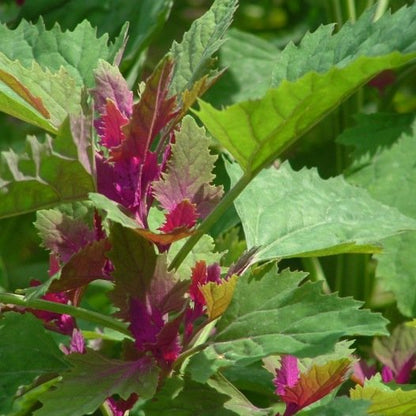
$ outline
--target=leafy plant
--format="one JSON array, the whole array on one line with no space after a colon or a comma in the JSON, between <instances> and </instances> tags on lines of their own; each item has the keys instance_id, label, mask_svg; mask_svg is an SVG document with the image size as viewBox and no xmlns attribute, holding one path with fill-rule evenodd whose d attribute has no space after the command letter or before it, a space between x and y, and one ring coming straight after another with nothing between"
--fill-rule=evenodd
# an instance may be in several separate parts
<instances>
[{"instance_id":1,"label":"leafy plant","mask_svg":"<svg viewBox=\"0 0 416 416\"><path fill-rule=\"evenodd\" d=\"M238 0L215 0L210 9L193 23L180 42L175 42L143 82L137 83L146 58L145 50L169 14L171 1L142 1L129 27L120 23L135 7L127 1L122 4L114 21L110 23L100 4L91 21L100 26L100 38L88 20L76 25L57 3L47 0L20 8L16 20L45 14L36 24L23 20L13 28L0 26L0 109L34 127L23 146L2 152L0 170L0 217L5 218L36 212L35 228L49 256L48 278L27 275L25 288L0 280L0 415L68 416L89 414L176 415L415 415L413 386L396 387L412 381L416 347L414 329L400 322L415 317L413 295L416 206L411 194L414 181L415 112L394 112L395 100L413 68L416 55L416 4L405 6L390 14L381 3L364 11L358 19L350 1L350 21L336 28L328 23L279 51L271 42L230 28ZM324 179L319 169L301 161L305 153L316 155L319 146L335 148L335 176ZM90 17L85 1L71 4L80 16ZM349 126L347 116L355 116L355 126ZM392 290L386 303L382 290ZM389 336L388 321L397 328ZM371 351L367 337L375 337ZM354 146L351 157L344 146ZM391 312L395 301L400 312ZM52 20L59 19L65 31Z\"/></svg>"}]
</instances>

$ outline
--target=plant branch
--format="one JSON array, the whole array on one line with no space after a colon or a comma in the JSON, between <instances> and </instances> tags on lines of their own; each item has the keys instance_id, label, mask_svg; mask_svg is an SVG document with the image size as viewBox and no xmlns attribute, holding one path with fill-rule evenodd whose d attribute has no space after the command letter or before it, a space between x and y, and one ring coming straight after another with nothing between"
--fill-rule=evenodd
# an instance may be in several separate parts
<instances>
[{"instance_id":1,"label":"plant branch","mask_svg":"<svg viewBox=\"0 0 416 416\"><path fill-rule=\"evenodd\" d=\"M67 314L80 319L95 323L114 330L128 336L131 336L126 324L113 318L99 313L75 306L48 301L40 299L27 299L23 296L9 293L0 293L0 303L7 304L11 304L25 307L26 308L36 309L53 312L60 314Z\"/></svg>"},{"instance_id":2,"label":"plant branch","mask_svg":"<svg viewBox=\"0 0 416 416\"><path fill-rule=\"evenodd\" d=\"M245 188L255 175L249 173L245 173L228 193L224 197L215 208L201 224L190 238L186 242L169 265L169 270L177 269L198 241L221 217L232 204L238 196Z\"/></svg>"}]
</instances>

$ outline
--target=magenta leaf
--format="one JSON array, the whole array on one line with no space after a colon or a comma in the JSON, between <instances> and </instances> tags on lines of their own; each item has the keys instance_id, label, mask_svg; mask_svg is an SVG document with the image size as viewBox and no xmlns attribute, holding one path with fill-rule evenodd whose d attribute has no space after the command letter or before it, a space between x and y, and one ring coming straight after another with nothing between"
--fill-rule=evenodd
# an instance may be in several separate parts
<instances>
[{"instance_id":1,"label":"magenta leaf","mask_svg":"<svg viewBox=\"0 0 416 416\"><path fill-rule=\"evenodd\" d=\"M160 227L160 231L163 231L165 233L171 233L178 230L184 230L191 229L195 225L197 217L196 206L186 199L181 202L167 214L165 223Z\"/></svg>"},{"instance_id":2,"label":"magenta leaf","mask_svg":"<svg viewBox=\"0 0 416 416\"><path fill-rule=\"evenodd\" d=\"M150 146L158 133L175 117L177 113L175 97L168 97L169 87L172 78L173 68L173 61L167 56L158 66L146 82L146 87L142 94L139 102L133 106L133 111L131 121L124 129L126 138L120 145L111 149L111 155L114 160L128 159L136 157L143 161L147 156Z\"/></svg>"},{"instance_id":3,"label":"magenta leaf","mask_svg":"<svg viewBox=\"0 0 416 416\"><path fill-rule=\"evenodd\" d=\"M289 356L293 358L285 359L282 363L282 368L277 373L275 380L276 392L286 404L286 409L283 416L292 416L302 409L319 400L328 394L339 385L344 382L347 373L351 365L351 360L346 358L330 361L323 365L313 365L303 373L298 371L298 378L296 379L297 366L294 360L295 357Z\"/></svg>"},{"instance_id":4,"label":"magenta leaf","mask_svg":"<svg viewBox=\"0 0 416 416\"><path fill-rule=\"evenodd\" d=\"M61 262L66 263L76 253L84 247L94 242L96 238L93 226L93 212L86 203L74 203L61 206L59 211L54 209L38 211L35 225L38 230L43 242L43 245L59 258Z\"/></svg>"},{"instance_id":5,"label":"magenta leaf","mask_svg":"<svg viewBox=\"0 0 416 416\"><path fill-rule=\"evenodd\" d=\"M210 184L215 177L212 173L216 157L209 152L209 139L206 135L204 129L197 126L196 122L190 117L184 117L180 130L176 135L176 141L172 146L172 152L171 157L167 164L166 172L162 174L162 178L153 184L154 195L161 205L169 214L173 212L179 204L184 201L188 201L195 205L199 218L205 218L220 199L223 192L222 187L217 187Z\"/></svg>"},{"instance_id":6,"label":"magenta leaf","mask_svg":"<svg viewBox=\"0 0 416 416\"><path fill-rule=\"evenodd\" d=\"M299 378L298 360L295 356L289 355L283 355L281 361L281 368L276 371L276 378L274 379L274 383L276 387L276 394L281 395L285 395L285 387L291 387L295 386Z\"/></svg>"},{"instance_id":7,"label":"magenta leaf","mask_svg":"<svg viewBox=\"0 0 416 416\"><path fill-rule=\"evenodd\" d=\"M107 358L89 349L85 354L71 354L67 356L69 361L73 366L69 372L63 374L62 380L57 386L55 390L51 390L39 397L44 406L35 412L34 416L48 416L52 414L58 414L62 416L71 416L81 414L89 414L93 412L109 397L116 395L127 401L134 392L144 399L152 398L156 390L159 371L153 359L149 357L143 357L135 361L123 361Z\"/></svg>"},{"instance_id":8,"label":"magenta leaf","mask_svg":"<svg viewBox=\"0 0 416 416\"><path fill-rule=\"evenodd\" d=\"M386 337L376 338L373 343L373 351L379 361L385 366L383 369L383 381L389 381L393 379L398 383L408 383L416 360L416 329L403 324L396 327L390 337Z\"/></svg>"},{"instance_id":9,"label":"magenta leaf","mask_svg":"<svg viewBox=\"0 0 416 416\"><path fill-rule=\"evenodd\" d=\"M105 267L108 262L106 253L110 250L111 245L107 238L89 244L84 247L78 252L72 256L70 260L63 266L60 278L52 282L49 288L49 290L57 292L82 288L92 281L98 279L109 279L110 277L105 270Z\"/></svg>"},{"instance_id":10,"label":"magenta leaf","mask_svg":"<svg viewBox=\"0 0 416 416\"><path fill-rule=\"evenodd\" d=\"M97 68L94 73L95 75L95 88L91 90L92 95L94 99L94 107L101 117L106 114L108 100L111 101L123 117L129 118L132 114L133 100L133 94L129 89L127 83L120 72L118 67L111 65L105 61L100 60Z\"/></svg>"},{"instance_id":11,"label":"magenta leaf","mask_svg":"<svg viewBox=\"0 0 416 416\"><path fill-rule=\"evenodd\" d=\"M114 267L113 275L115 282L115 287L111 295L113 301L120 310L118 316L128 319L130 318L130 303L131 299L137 299L144 301L154 273L156 264L156 256L154 246L132 229L122 227L120 224L112 223L110 230L110 240L112 247L109 256Z\"/></svg>"},{"instance_id":12,"label":"magenta leaf","mask_svg":"<svg viewBox=\"0 0 416 416\"><path fill-rule=\"evenodd\" d=\"M365 361L361 359L353 364L353 372L351 376L351 379L356 383L364 386L365 380L368 380L375 375L377 371L375 366L369 366Z\"/></svg>"}]
</instances>

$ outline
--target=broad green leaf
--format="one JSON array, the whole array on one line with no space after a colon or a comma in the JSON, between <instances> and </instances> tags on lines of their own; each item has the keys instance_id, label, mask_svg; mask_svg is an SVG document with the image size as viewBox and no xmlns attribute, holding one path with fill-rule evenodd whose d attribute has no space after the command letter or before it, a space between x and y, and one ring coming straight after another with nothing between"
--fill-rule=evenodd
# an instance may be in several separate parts
<instances>
[{"instance_id":1,"label":"broad green leaf","mask_svg":"<svg viewBox=\"0 0 416 416\"><path fill-rule=\"evenodd\" d=\"M89 122L81 117L66 119L54 140L47 135L43 143L35 137L27 137L26 153L19 155L12 151L2 152L0 163L0 191L2 195L2 202L0 208L0 217L16 215L48 207L60 203L86 199L89 192L94 190L93 168L91 162L90 149Z\"/></svg>"},{"instance_id":2,"label":"broad green leaf","mask_svg":"<svg viewBox=\"0 0 416 416\"><path fill-rule=\"evenodd\" d=\"M233 15L237 5L237 0L215 0L210 9L200 18L194 21L180 43L174 42L170 52L175 63L175 70L171 86L171 92L178 95L186 90L191 90L194 84L206 75L210 76L209 77L208 83L218 76L218 71L210 69L213 62L212 56L220 47L224 41L224 36L226 31L231 23Z\"/></svg>"},{"instance_id":3,"label":"broad green leaf","mask_svg":"<svg viewBox=\"0 0 416 416\"><path fill-rule=\"evenodd\" d=\"M0 414L9 414L18 387L24 385L30 385L34 380L38 376L57 373L67 368L68 364L64 358L64 354L59 349L53 338L49 335L43 327L42 323L31 314L22 314L13 312L9 312L4 314L0 320Z\"/></svg>"},{"instance_id":4,"label":"broad green leaf","mask_svg":"<svg viewBox=\"0 0 416 416\"><path fill-rule=\"evenodd\" d=\"M364 386L357 385L355 388L350 390L350 397L354 400L367 400L371 401L371 404L367 411L369 415L373 415L377 416L381 415L386 416L416 416L416 390L403 391L402 389L393 390L382 383L380 375L377 375L365 383Z\"/></svg>"},{"instance_id":5,"label":"broad green leaf","mask_svg":"<svg viewBox=\"0 0 416 416\"><path fill-rule=\"evenodd\" d=\"M367 409L368 411L369 404L368 402L359 400L352 400L346 397L337 397L329 403L325 405L317 407L311 410L299 413L299 415L306 416L368 416Z\"/></svg>"},{"instance_id":6,"label":"broad green leaf","mask_svg":"<svg viewBox=\"0 0 416 416\"><path fill-rule=\"evenodd\" d=\"M123 361L107 358L91 350L84 354L71 354L68 358L72 365L71 371L63 374L62 380L55 389L44 394L39 398L43 405L40 409L34 412L34 416L69 416L89 414L93 412L109 397L115 394L126 400L132 393L136 393L145 399L151 398L155 393L158 381L159 371L152 359L146 356L136 361Z\"/></svg>"},{"instance_id":7,"label":"broad green leaf","mask_svg":"<svg viewBox=\"0 0 416 416\"><path fill-rule=\"evenodd\" d=\"M235 206L242 222L248 248L260 247L254 258L258 261L285 257L330 255L345 252L377 252L375 245L382 239L406 230L415 229L416 221L401 214L396 209L385 206L370 197L366 191L350 185L341 176L324 180L320 178L316 170L303 169L297 172L292 170L287 162L277 169L273 167L264 170L252 181L235 201ZM228 170L235 184L241 172L237 164L229 166Z\"/></svg>"},{"instance_id":8,"label":"broad green leaf","mask_svg":"<svg viewBox=\"0 0 416 416\"><path fill-rule=\"evenodd\" d=\"M347 180L353 184L366 188L371 196L385 204L396 208L404 214L416 220L416 198L408 197L414 193L414 186L416 179L416 167L414 163L414 155L416 151L416 122L412 116L398 115L385 115L386 119L391 121L392 128L386 132L374 133L383 129L384 123L380 116L366 116L362 115L357 126L346 132L341 136L341 142L348 140L350 144L362 149L362 144L357 145L362 136L359 132L371 122L372 126L368 133L374 132L373 137L378 137L366 145L373 148L356 159L347 173ZM416 249L416 232L412 231L401 235L393 237L383 241L384 251L376 257L378 261L376 275L381 279L384 288L391 291L395 294L399 310L406 316L416 316L416 298L414 288L416 281L416 259L413 254ZM386 138L390 135L391 139L390 147L385 145ZM353 135L357 137L355 141L348 139Z\"/></svg>"},{"instance_id":9,"label":"broad green leaf","mask_svg":"<svg viewBox=\"0 0 416 416\"><path fill-rule=\"evenodd\" d=\"M112 0L104 2L100 0L90 0L86 2L82 0L73 0L69 2L63 2L59 0L39 0L35 2L25 2L21 8L18 18L34 21L41 15L47 27L51 27L57 21L63 30L73 30L78 23L87 19L93 27L97 27L99 36L106 33L113 39L120 33L125 22L129 21L129 39L126 46L126 58L131 59L140 55L158 30L166 20L173 2L172 0L142 0L138 2L127 0Z\"/></svg>"},{"instance_id":10,"label":"broad green leaf","mask_svg":"<svg viewBox=\"0 0 416 416\"><path fill-rule=\"evenodd\" d=\"M335 295L324 295L320 293L320 284L316 283L298 286L307 274L287 270L278 275L271 271L259 280L245 275L239 278L230 306L216 324L216 333L210 345L203 351L191 358L188 368L195 380L203 383L220 368L236 364L246 365L272 354L291 354L300 357L316 356L331 351L340 337L351 335L372 335L386 332L384 318L367 310L359 310L361 303L349 298L340 298Z\"/></svg>"},{"instance_id":11,"label":"broad green leaf","mask_svg":"<svg viewBox=\"0 0 416 416\"><path fill-rule=\"evenodd\" d=\"M360 56L379 56L395 50L402 51L406 53L414 49L416 32L414 23L415 17L415 8L404 8L393 15L387 12L374 23L375 8L371 8L361 15L357 22L352 23L347 22L334 34L334 25L321 26L313 33L307 33L301 42L295 46L292 42L281 52L276 48L275 44L246 33L233 30L229 31L229 39L220 49L220 65L228 68L227 72L206 95L207 101L219 106L230 103L231 98L233 102L262 97L268 87L276 87L284 80L294 81L311 71L321 73L328 71L333 66L343 67Z\"/></svg>"},{"instance_id":12,"label":"broad green leaf","mask_svg":"<svg viewBox=\"0 0 416 416\"><path fill-rule=\"evenodd\" d=\"M228 107L223 110L218 110L204 101L199 101L200 109L196 113L212 135L226 148L239 163L245 172L255 174L265 166L274 160L301 136L350 95L365 82L382 70L389 68L394 68L404 64L413 58L416 54L409 54L403 55L397 52L393 52L379 57L359 57L348 65L342 68L334 67L324 73L311 72L293 82L283 80L277 88L270 89L263 98L251 101L245 101Z\"/></svg>"},{"instance_id":13,"label":"broad green leaf","mask_svg":"<svg viewBox=\"0 0 416 416\"><path fill-rule=\"evenodd\" d=\"M115 60L119 51L123 44L126 29L125 25L121 34L112 45L108 43L108 34L98 38L95 30L88 21L81 22L73 31L62 31L58 24L47 30L41 18L35 25L23 20L15 29L11 30L5 25L0 25L0 35L1 41L0 50L10 61L18 60L23 67L30 69L35 60L44 70L48 69L53 73L57 72L63 67L68 74L75 80L77 86L83 86L92 87L94 83L94 76L93 71L97 65L100 58L111 63Z\"/></svg>"},{"instance_id":14,"label":"broad green leaf","mask_svg":"<svg viewBox=\"0 0 416 416\"><path fill-rule=\"evenodd\" d=\"M157 399L147 402L142 408L147 416L159 416L165 414L171 416L231 416L240 414L226 408L226 402L230 399L228 395L219 392L207 384L201 384L188 380L184 382L177 378L167 378L163 387L158 393Z\"/></svg>"},{"instance_id":15,"label":"broad green leaf","mask_svg":"<svg viewBox=\"0 0 416 416\"><path fill-rule=\"evenodd\" d=\"M55 134L58 128L69 114L78 114L81 109L80 105L81 99L81 88L77 86L74 79L62 68L54 74L48 69L42 69L35 61L29 69L24 67L17 61L12 61L0 52L0 95L0 110L29 123L33 124Z\"/></svg>"}]
</instances>

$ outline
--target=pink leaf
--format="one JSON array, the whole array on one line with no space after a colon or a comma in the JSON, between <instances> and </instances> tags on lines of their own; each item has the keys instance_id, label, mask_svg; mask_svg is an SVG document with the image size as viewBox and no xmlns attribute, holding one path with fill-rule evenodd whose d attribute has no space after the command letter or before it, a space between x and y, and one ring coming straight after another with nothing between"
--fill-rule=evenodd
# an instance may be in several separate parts
<instances>
[{"instance_id":1,"label":"pink leaf","mask_svg":"<svg viewBox=\"0 0 416 416\"><path fill-rule=\"evenodd\" d=\"M166 233L172 232L178 229L190 229L194 226L196 222L197 216L195 205L188 200L184 200L177 205L174 209L167 214L165 223L163 225L160 230Z\"/></svg>"},{"instance_id":2,"label":"pink leaf","mask_svg":"<svg viewBox=\"0 0 416 416\"><path fill-rule=\"evenodd\" d=\"M274 383L276 387L276 394L281 395L285 395L285 387L291 387L295 386L298 380L299 376L298 361L296 357L291 355L283 355L281 361L281 368L276 371L276 378L274 379Z\"/></svg>"}]
</instances>

